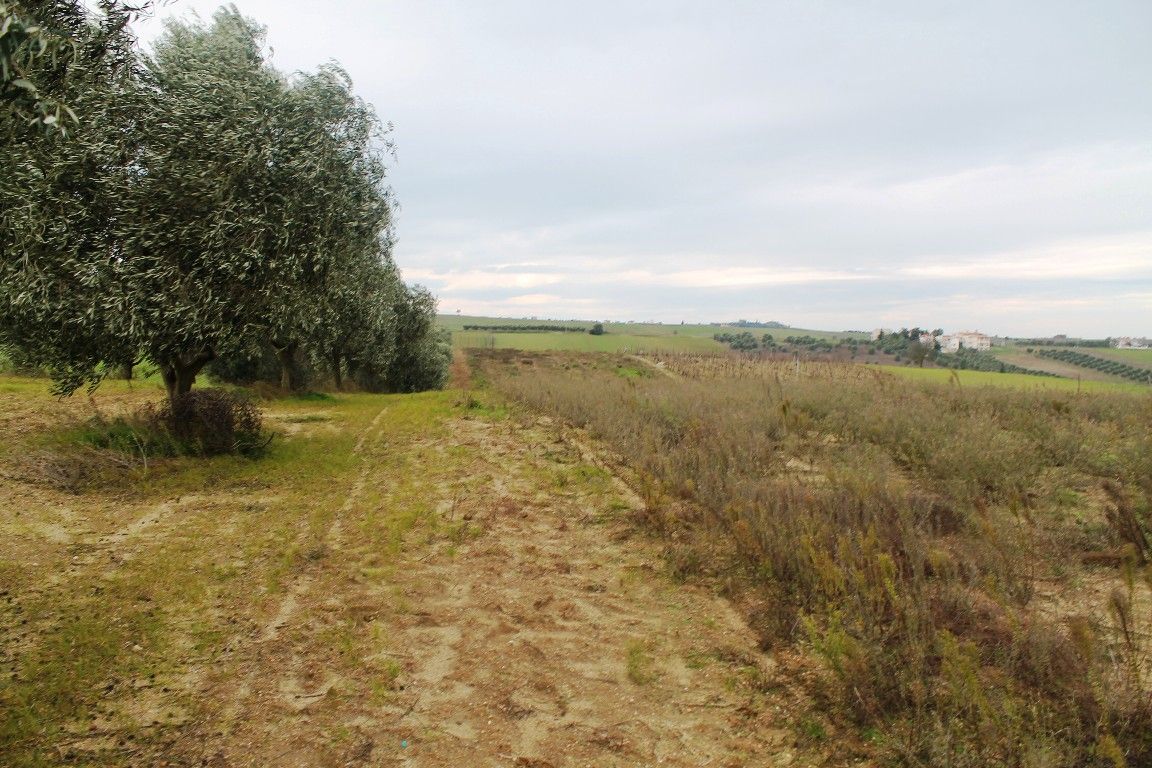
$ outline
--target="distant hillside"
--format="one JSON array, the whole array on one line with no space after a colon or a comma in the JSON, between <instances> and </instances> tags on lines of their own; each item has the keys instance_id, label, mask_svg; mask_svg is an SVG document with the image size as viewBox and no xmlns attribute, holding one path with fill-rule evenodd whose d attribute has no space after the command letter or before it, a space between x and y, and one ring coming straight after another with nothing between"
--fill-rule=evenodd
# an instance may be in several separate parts
<instances>
[{"instance_id":1,"label":"distant hillside","mask_svg":"<svg viewBox=\"0 0 1152 768\"><path fill-rule=\"evenodd\" d=\"M868 334L856 331L830 331L789 327L777 321L766 322L739 320L734 322L716 323L668 323L603 321L606 333L611 334L645 337L689 336L710 339L717 333L730 329L762 328L786 332L780 335L807 336L824 339L868 339ZM505 333L527 326L551 326L575 330L590 328L596 319L574 319L560 320L544 317L494 317L442 314L437 317L437 325L453 332L475 332L475 326L482 326L490 332Z\"/></svg>"}]
</instances>

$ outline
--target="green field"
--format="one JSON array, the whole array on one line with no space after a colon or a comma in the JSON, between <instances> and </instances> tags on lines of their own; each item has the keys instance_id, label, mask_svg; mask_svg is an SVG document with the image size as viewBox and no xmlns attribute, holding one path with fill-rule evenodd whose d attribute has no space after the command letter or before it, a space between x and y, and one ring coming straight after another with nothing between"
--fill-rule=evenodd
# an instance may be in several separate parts
<instances>
[{"instance_id":1,"label":"green field","mask_svg":"<svg viewBox=\"0 0 1152 768\"><path fill-rule=\"evenodd\" d=\"M1119 349L1103 347L1067 347L1074 351L1106 359L1113 360L1136 366L1142 366L1152 368L1152 349ZM1020 354L1025 354L1025 344L993 347L990 351L997 356ZM1048 349L1053 349L1053 347L1032 347L1037 351Z\"/></svg>"},{"instance_id":2,"label":"green field","mask_svg":"<svg viewBox=\"0 0 1152 768\"><path fill-rule=\"evenodd\" d=\"M624 352L721 352L727 348L708 337L684 335L651 335L608 333L598 336L585 333L561 332L534 332L508 333L481 331L458 331L453 333L453 345L459 349L473 348L516 349L534 351Z\"/></svg>"},{"instance_id":3,"label":"green field","mask_svg":"<svg viewBox=\"0 0 1152 768\"><path fill-rule=\"evenodd\" d=\"M947 384L955 376L961 386L992 386L1022 389L1049 389L1055 391L1111 392L1152 393L1152 389L1146 385L1125 382L1081 381L1063 378L1035 376L1023 374L971 371L966 370L954 371L949 369L884 366L881 370L912 380Z\"/></svg>"},{"instance_id":4,"label":"green field","mask_svg":"<svg viewBox=\"0 0 1152 768\"><path fill-rule=\"evenodd\" d=\"M867 334L859 332L835 332L796 328L753 328L716 324L671 324L627 322L605 322L605 336L597 337L575 332L520 332L464 331L464 325L499 326L548 325L587 329L592 327L594 320L550 320L450 315L441 315L436 319L439 326L453 332L455 348L514 348L529 351L680 351L691 352L714 351L726 348L711 339L715 334L749 332L758 337L768 332L779 340L791 336L809 336L822 339L867 338Z\"/></svg>"},{"instance_id":5,"label":"green field","mask_svg":"<svg viewBox=\"0 0 1152 768\"><path fill-rule=\"evenodd\" d=\"M1123 349L1101 348L1080 348L1079 351L1132 365L1152 368L1152 349Z\"/></svg>"}]
</instances>

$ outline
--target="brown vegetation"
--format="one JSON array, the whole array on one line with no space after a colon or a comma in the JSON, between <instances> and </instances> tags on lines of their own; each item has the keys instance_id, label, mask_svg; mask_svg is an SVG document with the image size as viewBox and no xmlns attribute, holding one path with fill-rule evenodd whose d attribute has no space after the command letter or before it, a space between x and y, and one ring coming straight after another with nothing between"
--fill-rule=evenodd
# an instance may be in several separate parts
<instances>
[{"instance_id":1,"label":"brown vegetation","mask_svg":"<svg viewBox=\"0 0 1152 768\"><path fill-rule=\"evenodd\" d=\"M606 440L641 474L649 521L682 539L685 528L738 552L739 571L761 600L753 621L767 645L802 643L828 662L822 692L867 735L876 736L891 755L907 765L1147 765L1152 759L1152 697L1148 682L1151 570L1145 565L1152 484L1152 402L1139 396L1062 394L920 385L857 366L670 357L652 361L673 377L621 357L538 357L530 367L493 351L479 354L482 370L501 390L534 407L557 413ZM709 544L688 549L678 540L668 547L675 569L696 569ZM1082 566L1086 554L1117 552L1106 570ZM673 503L689 497L694 508Z\"/></svg>"}]
</instances>

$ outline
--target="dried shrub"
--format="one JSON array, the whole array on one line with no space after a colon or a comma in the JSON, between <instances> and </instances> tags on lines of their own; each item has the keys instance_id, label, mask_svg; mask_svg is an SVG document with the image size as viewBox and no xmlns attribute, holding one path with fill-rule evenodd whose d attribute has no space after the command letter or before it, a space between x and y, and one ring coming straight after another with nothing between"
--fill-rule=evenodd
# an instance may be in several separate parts
<instances>
[{"instance_id":1,"label":"dried shrub","mask_svg":"<svg viewBox=\"0 0 1152 768\"><path fill-rule=\"evenodd\" d=\"M1138 641L1151 619L1132 596L1134 587L1110 602L1113 629L1063 623L1036 603L1037 577L1058 578L1080 560L1083 530L1098 531L1102 543L1125 554L1117 564L1140 569L1148 555L1147 521L1152 499L1152 410L1133 397L1101 395L1064 400L1055 408L1050 393L920 386L851 365L774 363L737 358L659 357L669 376L621 378L614 358L537 356L531 368L520 364L521 354L479 352L474 363L499 389L524 403L584 426L626 458L642 479L649 510L667 507L648 488L662 488L708 512L691 523L665 511L647 521L660 535L676 535L683 524L694 526L688 541L723 540L766 608L752 617L766 647L804 642L826 661L827 677L820 684L847 717L882 733L896 763L912 765L1088 765L1113 747L1133 765L1149 764L1152 720L1149 649ZM1055 503L1054 477L1069 488L1101 488L1107 499L1097 520L1073 517ZM714 570L716 560L675 544L666 551L670 570L680 578Z\"/></svg>"},{"instance_id":2,"label":"dried shrub","mask_svg":"<svg viewBox=\"0 0 1152 768\"><path fill-rule=\"evenodd\" d=\"M208 456L236 453L250 457L260 455L270 442L270 435L265 433L261 413L252 399L245 394L230 390L214 388L190 391L158 406L149 406L142 413L144 421L155 435L166 437L174 452L187 455Z\"/></svg>"},{"instance_id":3,"label":"dried shrub","mask_svg":"<svg viewBox=\"0 0 1152 768\"><path fill-rule=\"evenodd\" d=\"M0 475L9 479L45 486L57 490L75 494L80 493L89 488L117 482L127 473L137 470L143 464L140 457L116 451L101 450L85 445L67 449L43 450L29 452L13 460L10 470Z\"/></svg>"}]
</instances>

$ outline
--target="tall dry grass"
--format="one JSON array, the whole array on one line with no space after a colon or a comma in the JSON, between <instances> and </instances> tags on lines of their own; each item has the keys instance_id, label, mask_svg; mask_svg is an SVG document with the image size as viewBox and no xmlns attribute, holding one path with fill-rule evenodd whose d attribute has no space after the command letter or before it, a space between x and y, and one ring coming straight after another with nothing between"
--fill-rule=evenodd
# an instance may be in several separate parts
<instances>
[{"instance_id":1,"label":"tall dry grass","mask_svg":"<svg viewBox=\"0 0 1152 768\"><path fill-rule=\"evenodd\" d=\"M477 365L498 388L517 400L586 427L616 449L649 482L650 518L667 527L685 522L661 518L661 495L689 497L707 513L702 529L728 543L768 607L752 619L767 644L804 643L827 661L830 698L862 728L881 733L889 754L906 764L940 766L1152 765L1152 657L1148 526L1152 489L1152 399L1128 395L1078 395L913 384L860 366L756 362L734 358L676 356L648 357L648 366L627 358L515 355L480 352Z\"/></svg>"}]
</instances>

